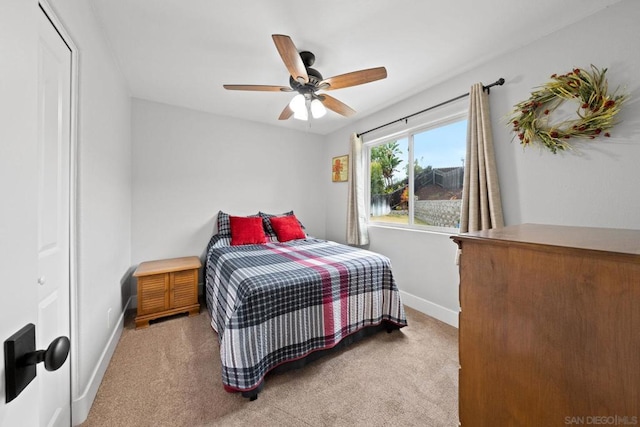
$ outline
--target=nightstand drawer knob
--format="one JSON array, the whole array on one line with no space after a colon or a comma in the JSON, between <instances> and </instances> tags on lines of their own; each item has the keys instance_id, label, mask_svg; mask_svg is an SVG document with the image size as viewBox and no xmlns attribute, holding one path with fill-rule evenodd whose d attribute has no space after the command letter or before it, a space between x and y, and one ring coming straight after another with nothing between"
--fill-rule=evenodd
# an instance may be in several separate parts
<instances>
[{"instance_id":1,"label":"nightstand drawer knob","mask_svg":"<svg viewBox=\"0 0 640 427\"><path fill-rule=\"evenodd\" d=\"M43 276L42 276L37 279L37 283L40 285L44 285L46 282L46 278Z\"/></svg>"}]
</instances>

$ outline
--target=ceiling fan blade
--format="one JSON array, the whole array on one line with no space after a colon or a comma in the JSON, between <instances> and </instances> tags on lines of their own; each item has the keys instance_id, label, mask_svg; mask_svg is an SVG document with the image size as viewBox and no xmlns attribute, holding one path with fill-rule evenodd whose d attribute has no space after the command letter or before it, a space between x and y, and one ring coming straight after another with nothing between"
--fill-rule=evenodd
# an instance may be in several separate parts
<instances>
[{"instance_id":1,"label":"ceiling fan blade","mask_svg":"<svg viewBox=\"0 0 640 427\"><path fill-rule=\"evenodd\" d=\"M309 78L304 64L296 47L290 37L285 35L273 34L272 38L281 57L287 69L292 77L297 81L304 84L309 82Z\"/></svg>"},{"instance_id":2,"label":"ceiling fan blade","mask_svg":"<svg viewBox=\"0 0 640 427\"><path fill-rule=\"evenodd\" d=\"M385 67L376 67L378 68L373 68L356 71L328 78L319 83L319 88L326 90L332 90L354 86L363 84L386 78L387 76L387 72ZM323 86L327 83L329 86L325 87Z\"/></svg>"},{"instance_id":3,"label":"ceiling fan blade","mask_svg":"<svg viewBox=\"0 0 640 427\"><path fill-rule=\"evenodd\" d=\"M344 116L349 117L355 115L357 112L350 107L335 98L325 94L318 95L318 97L325 107L335 112Z\"/></svg>"},{"instance_id":4,"label":"ceiling fan blade","mask_svg":"<svg viewBox=\"0 0 640 427\"><path fill-rule=\"evenodd\" d=\"M294 112L290 107L288 103L287 105L281 113L278 119L281 120L286 120L290 118L294 113Z\"/></svg>"},{"instance_id":5,"label":"ceiling fan blade","mask_svg":"<svg viewBox=\"0 0 640 427\"><path fill-rule=\"evenodd\" d=\"M226 84L222 86L228 90L258 91L287 92L294 91L289 87L280 86L264 85L244 85Z\"/></svg>"}]
</instances>

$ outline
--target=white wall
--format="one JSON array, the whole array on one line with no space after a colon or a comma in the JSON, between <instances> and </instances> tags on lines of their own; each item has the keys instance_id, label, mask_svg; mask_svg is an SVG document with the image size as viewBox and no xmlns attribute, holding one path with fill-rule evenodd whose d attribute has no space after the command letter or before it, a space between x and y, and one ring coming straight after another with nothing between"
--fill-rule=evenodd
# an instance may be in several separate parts
<instances>
[{"instance_id":1,"label":"white wall","mask_svg":"<svg viewBox=\"0 0 640 427\"><path fill-rule=\"evenodd\" d=\"M77 334L78 354L73 361L73 410L74 424L83 421L86 417L122 327L123 311L127 302L129 286L127 278L130 264L131 218L131 100L125 83L100 31L100 25L95 19L88 1L69 0L62 2L51 1L51 5L79 50L78 184L77 206L78 218L78 269Z\"/></svg>"},{"instance_id":2,"label":"white wall","mask_svg":"<svg viewBox=\"0 0 640 427\"><path fill-rule=\"evenodd\" d=\"M133 103L132 127L133 149L133 208L132 265L147 260L193 255L201 257L213 232L216 214L220 210L235 215L247 215L259 212L280 213L293 209L309 233L322 238L325 233L325 205L323 184L331 174L323 175L324 144L320 136L294 131L285 131L277 127L249 122L143 100L135 99Z\"/></svg>"},{"instance_id":3,"label":"white wall","mask_svg":"<svg viewBox=\"0 0 640 427\"><path fill-rule=\"evenodd\" d=\"M640 229L640 192L636 189L640 179L640 169L637 165L640 154L640 105L637 100L640 90L640 82L637 71L640 67L640 33L636 30L640 17L640 3L634 0L626 0L509 54L492 59L486 64L466 72L340 131L328 136L326 162L332 157L347 152L349 132L361 132L420 110L468 91L472 84L479 81L489 85L500 77L506 78L506 84L491 91L490 99L495 144L506 224L533 223ZM576 67L589 68L590 64L610 69L607 74L611 90L622 84L632 96L621 113L622 122L612 130L612 137L575 143L575 151L555 155L535 148L523 150L517 142L511 142L512 135L504 119L516 103L527 98L535 87L545 83L553 73L565 73ZM458 298L458 275L454 260L456 247L446 236L430 233L412 233L395 229L372 228L370 249L391 256L398 285L406 294L405 302L452 324L457 324ZM347 187L327 183L327 238L339 241L345 241Z\"/></svg>"}]
</instances>

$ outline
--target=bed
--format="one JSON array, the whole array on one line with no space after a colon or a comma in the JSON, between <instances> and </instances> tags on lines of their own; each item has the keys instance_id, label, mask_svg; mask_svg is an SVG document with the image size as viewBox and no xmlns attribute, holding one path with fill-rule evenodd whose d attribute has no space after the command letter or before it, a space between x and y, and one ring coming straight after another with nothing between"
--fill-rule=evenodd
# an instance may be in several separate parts
<instances>
[{"instance_id":1,"label":"bed","mask_svg":"<svg viewBox=\"0 0 640 427\"><path fill-rule=\"evenodd\" d=\"M408 325L398 290L394 281L389 259L373 252L311 237L304 233L293 239L279 239L270 227L273 215L261 214L266 236L264 243L233 245L219 216L218 221L218 233L213 236L208 245L204 271L206 304L211 318L211 325L218 335L224 388L230 392L239 392L253 400L263 388L265 375L269 372L319 356L326 351L343 345L379 329L393 330Z\"/></svg>"}]
</instances>

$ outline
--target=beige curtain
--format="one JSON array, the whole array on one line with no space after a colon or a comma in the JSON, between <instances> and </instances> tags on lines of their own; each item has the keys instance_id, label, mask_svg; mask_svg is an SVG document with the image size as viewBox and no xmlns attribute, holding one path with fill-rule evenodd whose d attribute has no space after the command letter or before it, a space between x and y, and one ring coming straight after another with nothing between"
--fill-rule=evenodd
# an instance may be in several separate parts
<instances>
[{"instance_id":1,"label":"beige curtain","mask_svg":"<svg viewBox=\"0 0 640 427\"><path fill-rule=\"evenodd\" d=\"M467 232L502 227L504 223L500 193L494 154L488 96L484 91L481 82L472 86L470 93L470 104L468 121L467 144L460 232Z\"/></svg>"},{"instance_id":2,"label":"beige curtain","mask_svg":"<svg viewBox=\"0 0 640 427\"><path fill-rule=\"evenodd\" d=\"M349 178L348 183L347 235L347 243L350 245L361 246L369 244L368 230L366 223L366 218L364 194L364 166L362 154L363 143L360 137L353 133L350 138L349 167L348 174Z\"/></svg>"}]
</instances>

